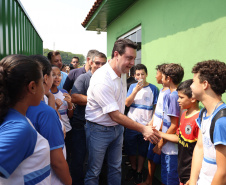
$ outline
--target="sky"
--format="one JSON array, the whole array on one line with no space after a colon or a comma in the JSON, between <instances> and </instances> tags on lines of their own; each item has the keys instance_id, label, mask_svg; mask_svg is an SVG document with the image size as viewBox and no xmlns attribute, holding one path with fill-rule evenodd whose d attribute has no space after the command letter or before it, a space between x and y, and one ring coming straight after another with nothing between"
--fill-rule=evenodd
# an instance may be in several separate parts
<instances>
[{"instance_id":1,"label":"sky","mask_svg":"<svg viewBox=\"0 0 226 185\"><path fill-rule=\"evenodd\" d=\"M43 41L43 47L53 50L59 50L67 52L71 52L77 54L83 54L86 58L87 52L91 49L96 49L106 54L107 50L107 35L105 31L98 35L96 31L87 31L81 24L85 19L95 0L20 0L31 20L41 37Z\"/></svg>"}]
</instances>

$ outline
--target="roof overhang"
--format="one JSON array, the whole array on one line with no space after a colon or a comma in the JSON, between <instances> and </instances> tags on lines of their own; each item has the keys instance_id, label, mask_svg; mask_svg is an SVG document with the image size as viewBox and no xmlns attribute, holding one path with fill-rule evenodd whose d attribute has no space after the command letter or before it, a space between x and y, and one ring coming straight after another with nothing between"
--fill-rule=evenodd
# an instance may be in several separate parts
<instances>
[{"instance_id":1,"label":"roof overhang","mask_svg":"<svg viewBox=\"0 0 226 185\"><path fill-rule=\"evenodd\" d=\"M82 25L86 30L95 31L102 31L106 32L109 25L127 9L138 0L96 0L94 4L90 10Z\"/></svg>"}]
</instances>

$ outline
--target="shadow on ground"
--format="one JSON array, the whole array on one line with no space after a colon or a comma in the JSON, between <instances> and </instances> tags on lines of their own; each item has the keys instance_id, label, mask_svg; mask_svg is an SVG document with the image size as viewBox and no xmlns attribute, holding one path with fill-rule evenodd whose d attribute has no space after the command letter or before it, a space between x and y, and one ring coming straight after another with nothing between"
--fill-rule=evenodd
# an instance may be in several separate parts
<instances>
[{"instance_id":1,"label":"shadow on ground","mask_svg":"<svg viewBox=\"0 0 226 185\"><path fill-rule=\"evenodd\" d=\"M131 167L126 165L125 163L126 159L126 156L123 156L122 159L122 180L121 185L134 185L134 184L133 180L127 181L126 182L125 177ZM103 165L102 172L101 170L99 185L107 185L107 165ZM145 182L148 172L147 168L144 167L143 172L143 179ZM154 178L153 181L153 185L161 185L161 182L156 178Z\"/></svg>"}]
</instances>

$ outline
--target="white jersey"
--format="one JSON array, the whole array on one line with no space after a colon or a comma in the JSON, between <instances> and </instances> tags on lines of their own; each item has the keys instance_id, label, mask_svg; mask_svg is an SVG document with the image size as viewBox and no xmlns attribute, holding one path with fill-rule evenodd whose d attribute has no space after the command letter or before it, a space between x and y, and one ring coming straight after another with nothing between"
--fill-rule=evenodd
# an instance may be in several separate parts
<instances>
[{"instance_id":1,"label":"white jersey","mask_svg":"<svg viewBox=\"0 0 226 185\"><path fill-rule=\"evenodd\" d=\"M68 106L67 102L63 99L65 98L63 94L64 93L69 93L66 90L62 89L60 91L59 89L57 93L51 93L54 95L55 99L60 99L63 103L58 110L58 112L59 112L61 116L61 120L63 123L66 129L66 132L70 131L72 128L70 124L70 122L67 114Z\"/></svg>"},{"instance_id":2,"label":"white jersey","mask_svg":"<svg viewBox=\"0 0 226 185\"><path fill-rule=\"evenodd\" d=\"M149 85L142 88L136 95L133 102L130 107L128 114L128 117L135 121L144 125L148 125L146 124L151 120L153 112L153 106L157 103L158 95L158 91L157 87L151 84L149 84ZM133 83L135 84L131 84L127 94L127 97L130 96L137 84L138 83Z\"/></svg>"},{"instance_id":3,"label":"white jersey","mask_svg":"<svg viewBox=\"0 0 226 185\"><path fill-rule=\"evenodd\" d=\"M163 120L163 101L165 94L169 94L170 92L169 88L168 90L167 88L164 92L163 89L161 89L159 94L157 104L155 109L155 113L153 119L153 126L155 126L156 130L160 130L161 125Z\"/></svg>"},{"instance_id":4,"label":"white jersey","mask_svg":"<svg viewBox=\"0 0 226 185\"><path fill-rule=\"evenodd\" d=\"M216 151L215 146L219 144L226 145L226 132L225 125L226 117L223 117L217 120L215 123L213 138L214 144L211 142L210 135L210 127L213 116L222 108L226 108L226 104L222 104L216 109L212 115L206 117L205 115L206 113L203 114L203 119L199 118L197 119L197 123L202 133L203 146L204 156L202 163L202 165L197 183L199 185L210 185L212 181L217 169L216 158Z\"/></svg>"},{"instance_id":5,"label":"white jersey","mask_svg":"<svg viewBox=\"0 0 226 185\"><path fill-rule=\"evenodd\" d=\"M48 141L37 132L35 130L29 119L26 120L26 118L16 111L11 109L9 115L10 118L8 123L0 125L7 129L9 128L8 133L1 132L2 136L9 136L7 143L2 145L1 141L0 148L3 149L1 153L5 156L1 156L0 163L1 172L6 178L0 177L0 185L20 185L24 184L26 185L30 184L49 185L50 183L50 150L49 146ZM18 119L14 121L15 122L11 121L13 116ZM21 144L20 141L25 141ZM19 137L20 132L22 134ZM13 140L17 138L17 141ZM31 141L26 141L26 139L29 140Z\"/></svg>"}]
</instances>

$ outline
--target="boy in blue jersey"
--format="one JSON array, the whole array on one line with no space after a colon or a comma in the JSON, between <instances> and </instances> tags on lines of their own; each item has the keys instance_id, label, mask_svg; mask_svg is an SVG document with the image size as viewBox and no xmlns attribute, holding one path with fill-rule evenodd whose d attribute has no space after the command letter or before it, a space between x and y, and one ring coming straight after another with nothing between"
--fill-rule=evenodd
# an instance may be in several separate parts
<instances>
[{"instance_id":1,"label":"boy in blue jersey","mask_svg":"<svg viewBox=\"0 0 226 185\"><path fill-rule=\"evenodd\" d=\"M180 108L178 102L177 103L178 98L177 87L182 80L184 75L184 71L182 67L178 64L171 63L169 64L168 64L163 72L162 78L162 82L165 86L169 87L171 93L167 96L164 97L163 112L163 119L162 132L170 134L175 134L177 130L179 124ZM160 154L161 152L161 179L163 184L166 185L178 185L179 183L177 168L178 148L177 144L161 139L160 141L153 150L154 152Z\"/></svg>"},{"instance_id":2,"label":"boy in blue jersey","mask_svg":"<svg viewBox=\"0 0 226 185\"><path fill-rule=\"evenodd\" d=\"M214 60L210 60L197 63L192 69L192 73L194 73L193 82L191 86L192 92L194 96L197 100L201 101L205 108L203 115L200 114L198 120L197 118L197 123L200 129L199 131L198 140L193 153L191 174L190 179L190 185L204 185L221 185L226 184L226 129L225 125L226 121L226 117L224 116L217 119L215 123L213 134L213 139L211 142L210 135L211 134L210 130L212 119L221 109L225 109L226 107L222 100L222 94L225 93L226 87L226 63Z\"/></svg>"},{"instance_id":3,"label":"boy in blue jersey","mask_svg":"<svg viewBox=\"0 0 226 185\"><path fill-rule=\"evenodd\" d=\"M153 111L158 99L158 91L157 87L151 84L146 81L147 74L147 69L145 65L141 64L137 64L135 67L135 76L139 83L131 84L131 85L128 91L125 105L130 108L128 113L128 117L137 122L144 125L148 124L152 118ZM125 134L125 151L127 154L131 163L132 168L126 176L126 180L131 180L133 177L136 184L141 183L143 179L142 175L142 171L145 159L147 155L147 151L149 142L144 140L142 134L134 130L126 129ZM138 147L138 165L136 162L137 145Z\"/></svg>"},{"instance_id":4,"label":"boy in blue jersey","mask_svg":"<svg viewBox=\"0 0 226 185\"><path fill-rule=\"evenodd\" d=\"M156 70L157 70L156 75L156 80L158 84L162 84L163 86L164 87L160 90L157 103L152 119L149 123L149 125L155 126L156 131L157 130L160 130L161 125L162 127L163 115L163 101L164 97L168 95L170 92L169 88L165 86L162 82L162 74L167 64L160 64L162 65L157 65ZM141 185L152 185L152 182L157 164L161 164L161 155L159 154L154 153L153 148L157 145L150 143L149 144L147 156L148 160L148 175L146 181L140 184Z\"/></svg>"}]
</instances>

